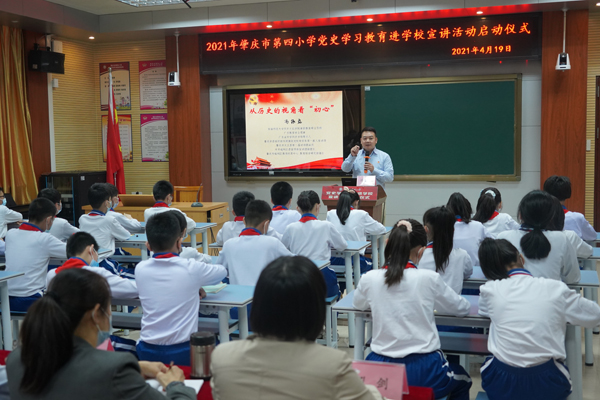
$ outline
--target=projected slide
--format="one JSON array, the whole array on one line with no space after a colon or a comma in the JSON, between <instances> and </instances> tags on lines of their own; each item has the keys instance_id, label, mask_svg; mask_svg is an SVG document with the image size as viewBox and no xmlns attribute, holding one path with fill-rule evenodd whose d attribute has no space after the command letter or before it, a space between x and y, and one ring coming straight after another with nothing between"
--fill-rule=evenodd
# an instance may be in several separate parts
<instances>
[{"instance_id":1,"label":"projected slide","mask_svg":"<svg viewBox=\"0 0 600 400\"><path fill-rule=\"evenodd\" d=\"M343 161L343 126L342 91L329 91L325 92L269 93L245 94L246 148L247 170L270 169L274 170L293 169L340 169Z\"/></svg>"}]
</instances>

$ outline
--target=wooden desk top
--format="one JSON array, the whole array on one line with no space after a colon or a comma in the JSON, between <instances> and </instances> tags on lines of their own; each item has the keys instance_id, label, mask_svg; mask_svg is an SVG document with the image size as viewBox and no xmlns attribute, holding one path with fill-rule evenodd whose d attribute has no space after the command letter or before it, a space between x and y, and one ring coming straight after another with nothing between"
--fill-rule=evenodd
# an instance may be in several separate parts
<instances>
[{"instance_id":1,"label":"wooden desk top","mask_svg":"<svg viewBox=\"0 0 600 400\"><path fill-rule=\"evenodd\" d=\"M171 206L180 210L187 213L190 212L202 212L209 211L228 206L228 202L202 202L203 207L191 207L192 202L173 202ZM135 206L123 206L121 202L119 206L115 211L119 212L138 211L146 209L150 207L142 206L143 207ZM92 211L91 205L87 205L81 208L86 212Z\"/></svg>"}]
</instances>

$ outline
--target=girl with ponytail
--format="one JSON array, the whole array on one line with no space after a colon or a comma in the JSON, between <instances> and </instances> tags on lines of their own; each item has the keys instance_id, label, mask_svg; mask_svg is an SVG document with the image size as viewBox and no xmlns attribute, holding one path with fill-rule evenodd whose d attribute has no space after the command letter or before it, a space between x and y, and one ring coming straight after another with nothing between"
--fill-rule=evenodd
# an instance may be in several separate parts
<instances>
[{"instance_id":1,"label":"girl with ponytail","mask_svg":"<svg viewBox=\"0 0 600 400\"><path fill-rule=\"evenodd\" d=\"M343 250L347 247L347 243L341 234L337 231L332 223L325 221L319 221L317 218L320 208L320 198L316 192L310 190L301 192L297 199L297 209L302 216L299 221L289 224L286 229L281 241L293 254L303 256L315 260L326 260L331 258L331 249ZM321 270L327 285L327 297L339 296L340 292L336 274L333 269L326 267Z\"/></svg>"},{"instance_id":2,"label":"girl with ponytail","mask_svg":"<svg viewBox=\"0 0 600 400\"><path fill-rule=\"evenodd\" d=\"M554 214L554 202L551 195L539 190L535 190L525 195L518 207L519 218L522 223L519 231L506 231L499 234L498 238L507 240L525 256L525 266L534 276L560 280L568 284L578 282L580 278L580 272L575 250L563 232L546 230L553 226Z\"/></svg>"},{"instance_id":3,"label":"girl with ponytail","mask_svg":"<svg viewBox=\"0 0 600 400\"><path fill-rule=\"evenodd\" d=\"M515 246L505 239L485 239L480 246L479 253L482 271L489 281L480 287L479 314L491 318L488 349L494 356L488 358L481 368L482 386L490 400L566 399L571 391L570 376L564 364L566 355L565 344L566 323L592 328L600 323L600 307L596 303L582 298L578 292L569 289L563 282L542 278L534 279L526 261Z\"/></svg>"},{"instance_id":4,"label":"girl with ponytail","mask_svg":"<svg viewBox=\"0 0 600 400\"><path fill-rule=\"evenodd\" d=\"M335 210L328 211L327 216L327 221L332 223L340 234L348 241L367 241L367 235L374 234L384 234L386 230L385 226L372 218L366 211L358 209L361 200L355 190L345 190L340 193L337 205ZM364 256L365 250L363 249L360 254L361 275L372 269L372 264L371 259ZM331 257L331 265L345 265L344 259L340 257Z\"/></svg>"},{"instance_id":5,"label":"girl with ponytail","mask_svg":"<svg viewBox=\"0 0 600 400\"><path fill-rule=\"evenodd\" d=\"M373 317L373 336L371 346L372 352L366 358L371 361L399 363L405 364L408 382L412 385L432 387L436 398L448 397L452 399L468 400L471 380L468 374L460 365L447 362L444 354L440 349L440 341L434 318L434 308L441 314L464 316L468 314L471 304L452 290L437 273L423 269L419 261L427 243L427 234L423 225L413 219L405 219L398 222L392 230L385 251L386 268L368 272L362 277L354 293L353 306L362 310L370 309Z\"/></svg>"},{"instance_id":6,"label":"girl with ponytail","mask_svg":"<svg viewBox=\"0 0 600 400\"><path fill-rule=\"evenodd\" d=\"M427 210L423 218L428 241L427 247L424 253L420 264L421 268L438 272L442 278L457 294L461 293L463 285L463 280L471 276L473 269L473 264L469 255L465 250L458 248L453 248L455 225L455 216L447 207L442 206Z\"/></svg>"},{"instance_id":7,"label":"girl with ponytail","mask_svg":"<svg viewBox=\"0 0 600 400\"><path fill-rule=\"evenodd\" d=\"M7 357L7 371L10 396L12 400L39 399L84 399L91 398L114 399L144 399L159 400L165 398L163 394L147 385L143 377L156 378L167 391L167 399L196 399L194 389L183 386L184 375L180 368L174 367L170 369L161 363L139 362L131 353L97 350L96 347L107 339L111 325L110 290L107 281L100 275L87 270L74 268L62 271L51 282L46 294L29 308L20 332L21 346Z\"/></svg>"},{"instance_id":8,"label":"girl with ponytail","mask_svg":"<svg viewBox=\"0 0 600 400\"><path fill-rule=\"evenodd\" d=\"M474 221L481 222L483 225L491 235L497 235L501 232L508 230L519 230L519 225L509 214L501 213L503 203L500 191L496 188L492 187L487 187L482 190L477 203L476 212L473 218Z\"/></svg>"}]
</instances>

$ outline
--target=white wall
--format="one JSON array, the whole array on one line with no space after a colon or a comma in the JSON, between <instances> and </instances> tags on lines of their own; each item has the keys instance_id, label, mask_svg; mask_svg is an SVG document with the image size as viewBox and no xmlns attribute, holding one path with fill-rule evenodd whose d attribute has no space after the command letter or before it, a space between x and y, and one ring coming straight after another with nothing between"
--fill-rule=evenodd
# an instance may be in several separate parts
<instances>
[{"instance_id":1,"label":"white wall","mask_svg":"<svg viewBox=\"0 0 600 400\"><path fill-rule=\"evenodd\" d=\"M396 220L409 217L421 220L424 213L430 207L445 204L451 193L459 191L467 197L475 207L481 189L487 186L496 186L503 195L504 211L516 216L518 203L523 196L531 190L539 188L540 180L541 114L541 61L505 61L501 64L494 62L477 62L426 67L418 66L301 71L266 74L222 75L217 78L218 86L210 89L210 101L213 201L229 201L238 190L250 190L259 199L270 200L269 190L272 182L249 181L245 182L226 182L224 175L222 86L245 84L288 83L300 82L313 83L317 82L356 81L375 79L488 75L522 73L522 144L521 181L492 183L484 182L393 182L386 185L388 197L386 205L386 224L390 225ZM329 182L321 181L310 182L298 181L290 181L294 188L295 196L303 190L313 189L319 193L322 186L328 184L340 184L338 179ZM407 154L418 159L418 154L428 149L406 149ZM381 140L377 146L385 151L387 145ZM325 217L325 207L321 208L321 218ZM467 153L459 157L468 157Z\"/></svg>"}]
</instances>

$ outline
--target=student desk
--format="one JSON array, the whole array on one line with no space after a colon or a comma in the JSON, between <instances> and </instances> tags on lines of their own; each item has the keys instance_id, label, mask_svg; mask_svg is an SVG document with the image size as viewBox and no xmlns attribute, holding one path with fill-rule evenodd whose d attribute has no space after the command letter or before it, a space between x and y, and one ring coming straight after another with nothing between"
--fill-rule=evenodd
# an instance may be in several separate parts
<instances>
[{"instance_id":1,"label":"student desk","mask_svg":"<svg viewBox=\"0 0 600 400\"><path fill-rule=\"evenodd\" d=\"M115 247L132 248L140 249L141 255L141 260L145 260L149 258L146 245L147 239L146 234L135 234L130 236L127 240L121 241L115 241Z\"/></svg>"},{"instance_id":2,"label":"student desk","mask_svg":"<svg viewBox=\"0 0 600 400\"><path fill-rule=\"evenodd\" d=\"M190 233L190 243L191 247L196 248L197 246L197 234L202 234L202 239L203 253L208 255L208 235L207 233L209 229L217 226L217 223L203 223L197 222L195 227ZM145 233L145 222L140 222L141 226Z\"/></svg>"},{"instance_id":3,"label":"student desk","mask_svg":"<svg viewBox=\"0 0 600 400\"><path fill-rule=\"evenodd\" d=\"M379 235L367 235L367 240L371 242L372 256L373 269L377 269L383 266L385 262L385 257L384 253L385 245L385 238L388 236L392 229L392 227L386 227L386 233Z\"/></svg>"},{"instance_id":4,"label":"student desk","mask_svg":"<svg viewBox=\"0 0 600 400\"><path fill-rule=\"evenodd\" d=\"M11 325L11 316L7 281L24 275L24 272L4 271L0 271L0 305L2 326L3 342L3 346L4 350L12 351L13 341Z\"/></svg>"},{"instance_id":5,"label":"student desk","mask_svg":"<svg viewBox=\"0 0 600 400\"><path fill-rule=\"evenodd\" d=\"M565 339L565 345L567 357L566 364L569 370L573 384L572 393L567 400L583 400L582 387L581 338L581 327L567 324ZM341 300L332 306L332 313L340 312L354 314L356 315L355 324L354 360L364 360L365 328L366 322L371 320L371 315L370 310L359 310L353 307L353 300L354 292L347 295ZM470 310L468 315L464 317L447 316L436 314L435 321L437 325L443 325L467 327L489 327L491 320L478 314L478 296L463 295L471 304Z\"/></svg>"}]
</instances>

